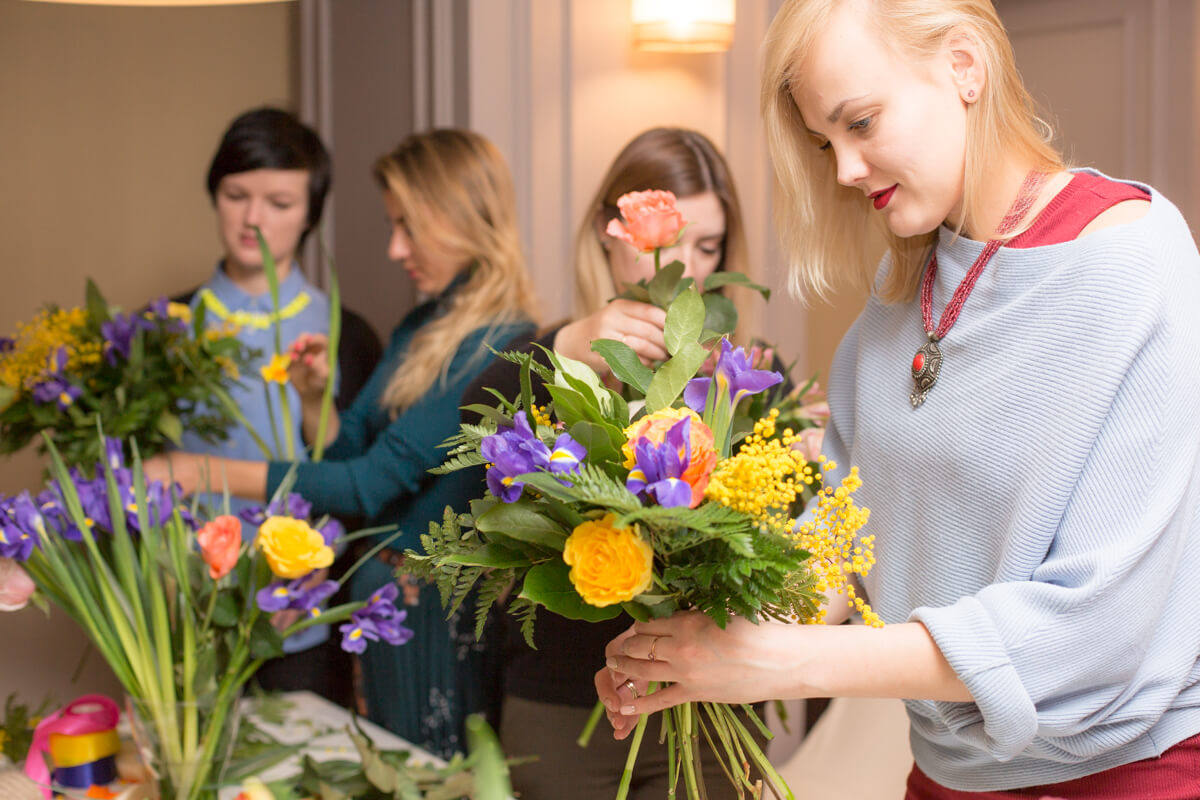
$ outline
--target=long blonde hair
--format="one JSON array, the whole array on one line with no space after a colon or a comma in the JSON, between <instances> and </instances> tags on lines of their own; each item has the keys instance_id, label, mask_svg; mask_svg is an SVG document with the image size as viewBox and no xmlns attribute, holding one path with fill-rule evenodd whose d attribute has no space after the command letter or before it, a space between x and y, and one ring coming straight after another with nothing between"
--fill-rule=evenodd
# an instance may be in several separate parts
<instances>
[{"instance_id":1,"label":"long blonde hair","mask_svg":"<svg viewBox=\"0 0 1200 800\"><path fill-rule=\"evenodd\" d=\"M575 264L576 274L575 313L578 318L600 310L617 293L611 275L609 262L600 234L609 220L618 218L617 199L628 192L654 189L670 191L682 199L711 191L718 199L725 215L725 235L719 269L744 272L748 261L745 234L741 211L732 177L724 159L709 139L699 132L676 128L654 128L645 131L630 141L614 159L585 212L575 237Z\"/></svg>"},{"instance_id":2,"label":"long blonde hair","mask_svg":"<svg viewBox=\"0 0 1200 800\"><path fill-rule=\"evenodd\" d=\"M419 330L388 382L381 401L395 416L423 396L437 380L444 380L449 366L463 340L474 330L484 326L491 328L519 320L536 320L537 302L523 256L516 216L516 200L511 174L500 152L489 140L474 132L455 129L437 129L407 136L394 150L378 159L372 170L380 186L396 198L418 248L461 260L467 271L465 279L448 297L446 312ZM483 359L486 351L481 348L477 358Z\"/></svg>"},{"instance_id":3,"label":"long blonde hair","mask_svg":"<svg viewBox=\"0 0 1200 800\"><path fill-rule=\"evenodd\" d=\"M775 220L789 264L790 287L794 293L828 296L834 274L851 265L863 285L870 286L875 266L866 260L870 226L877 225L887 242L894 262L877 294L886 302L906 301L915 296L926 258L937 232L903 238L888 231L861 191L838 184L834 154L815 147L791 92L803 79L805 58L824 31L834 10L845 0L789 0L773 20L765 42L761 104L767 143L775 171ZM990 0L865 0L881 40L913 59L931 58L951 34L967 36L978 46L987 74L979 99L969 109L960 230L973 228L974 213L989 188L984 178L999 161L1015 156L1048 173L1064 168L1060 153L1049 143L1050 127L1037 117L1033 101L1018 74L1010 41Z\"/></svg>"}]
</instances>

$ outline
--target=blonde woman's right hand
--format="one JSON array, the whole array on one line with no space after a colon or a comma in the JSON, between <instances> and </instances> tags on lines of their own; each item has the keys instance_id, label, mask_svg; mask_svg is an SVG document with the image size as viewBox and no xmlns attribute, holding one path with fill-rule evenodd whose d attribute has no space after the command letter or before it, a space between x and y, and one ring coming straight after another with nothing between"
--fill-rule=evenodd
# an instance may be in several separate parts
<instances>
[{"instance_id":1,"label":"blonde woman's right hand","mask_svg":"<svg viewBox=\"0 0 1200 800\"><path fill-rule=\"evenodd\" d=\"M329 378L328 339L326 335L305 333L300 335L289 347L289 354L291 361L288 371L290 381L304 403L319 403Z\"/></svg>"},{"instance_id":2,"label":"blonde woman's right hand","mask_svg":"<svg viewBox=\"0 0 1200 800\"><path fill-rule=\"evenodd\" d=\"M669 357L663 334L666 312L656 306L626 299L615 299L598 311L561 328L554 339L554 349L562 354L585 363L602 375L609 373L608 365L600 355L591 350L591 342L598 339L610 339L627 344L644 364L665 360Z\"/></svg>"}]
</instances>

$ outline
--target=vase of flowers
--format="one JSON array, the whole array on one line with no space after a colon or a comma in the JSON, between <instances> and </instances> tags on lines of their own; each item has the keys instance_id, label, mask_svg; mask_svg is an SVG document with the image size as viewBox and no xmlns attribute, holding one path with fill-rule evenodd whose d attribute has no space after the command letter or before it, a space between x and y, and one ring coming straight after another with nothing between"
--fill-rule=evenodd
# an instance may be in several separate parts
<instances>
[{"instance_id":1,"label":"vase of flowers","mask_svg":"<svg viewBox=\"0 0 1200 800\"><path fill-rule=\"evenodd\" d=\"M245 685L264 661L283 655L283 639L315 623L340 624L344 646L357 648L366 639L400 645L412 638L386 587L369 600L319 610L340 584L316 580L312 574L333 562L333 545L380 531L372 530L346 536L340 525L328 519L309 519L309 506L284 483L267 508L255 511L258 531L251 543L243 543L240 519L225 515L199 521L179 500L177 487L145 482L135 443L132 467L125 466L122 442L104 439L105 458L96 466L94 479L65 465L48 436L53 478L42 493L0 498L0 558L16 559L32 579L38 591L77 622L125 688L137 745L163 800L207 800L216 796L220 774L237 722L237 702ZM29 758L25 770L50 796L49 773L41 759ZM280 631L271 621L275 611L302 610L300 618Z\"/></svg>"}]
</instances>

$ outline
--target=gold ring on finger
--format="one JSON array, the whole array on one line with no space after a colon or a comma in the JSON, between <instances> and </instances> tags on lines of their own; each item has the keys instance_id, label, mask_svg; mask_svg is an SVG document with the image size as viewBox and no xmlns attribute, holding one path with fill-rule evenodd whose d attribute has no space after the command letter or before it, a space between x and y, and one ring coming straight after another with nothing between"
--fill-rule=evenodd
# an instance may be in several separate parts
<instances>
[{"instance_id":1,"label":"gold ring on finger","mask_svg":"<svg viewBox=\"0 0 1200 800\"><path fill-rule=\"evenodd\" d=\"M640 696L632 679L627 679L623 685L629 689L632 695L633 700L637 700Z\"/></svg>"}]
</instances>

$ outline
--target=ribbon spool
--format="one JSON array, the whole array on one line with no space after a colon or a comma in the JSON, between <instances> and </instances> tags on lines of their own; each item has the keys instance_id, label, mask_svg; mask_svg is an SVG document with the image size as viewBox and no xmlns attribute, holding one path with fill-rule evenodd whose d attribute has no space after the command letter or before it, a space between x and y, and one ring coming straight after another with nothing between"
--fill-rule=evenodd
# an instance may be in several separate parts
<instances>
[{"instance_id":1,"label":"ribbon spool","mask_svg":"<svg viewBox=\"0 0 1200 800\"><path fill-rule=\"evenodd\" d=\"M36 727L32 744L25 762L25 774L37 784L46 800L51 800L51 782L66 788L87 788L93 785L105 785L117 780L116 755L121 748L116 729L120 711L115 702L103 695L85 695L44 718ZM54 768L52 775L47 764L47 755Z\"/></svg>"}]
</instances>

